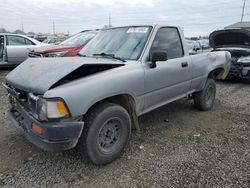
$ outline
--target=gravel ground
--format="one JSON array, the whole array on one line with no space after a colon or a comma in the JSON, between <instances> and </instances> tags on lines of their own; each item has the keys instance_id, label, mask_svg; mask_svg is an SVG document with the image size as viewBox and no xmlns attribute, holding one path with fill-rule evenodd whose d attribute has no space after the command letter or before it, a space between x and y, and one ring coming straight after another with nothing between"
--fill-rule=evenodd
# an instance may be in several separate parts
<instances>
[{"instance_id":1,"label":"gravel ground","mask_svg":"<svg viewBox=\"0 0 250 188\"><path fill-rule=\"evenodd\" d=\"M74 150L56 153L45 152L37 148L24 139L12 126L4 117L3 113L7 108L7 104L5 100L5 92L1 86L0 91L0 146L1 150L0 155L0 186L7 187L125 187L243 187L250 188L250 87L249 83L236 82L218 82L217 89L217 98L213 110L206 112L197 111L193 106L192 101L184 100L177 101L141 117L139 121L142 129L141 133L133 132L130 141L129 145L125 152L119 159L108 165L104 166L96 166L84 163L80 158L79 154ZM1 83L8 71L0 71L0 81Z\"/></svg>"}]
</instances>

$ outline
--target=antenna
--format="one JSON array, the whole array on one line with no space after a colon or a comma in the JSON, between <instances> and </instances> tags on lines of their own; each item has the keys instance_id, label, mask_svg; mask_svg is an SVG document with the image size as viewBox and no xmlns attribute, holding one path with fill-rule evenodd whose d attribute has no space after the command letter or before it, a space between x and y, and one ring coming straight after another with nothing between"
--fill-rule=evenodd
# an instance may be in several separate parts
<instances>
[{"instance_id":1,"label":"antenna","mask_svg":"<svg viewBox=\"0 0 250 188\"><path fill-rule=\"evenodd\" d=\"M241 18L241 22L243 22L244 14L245 8L246 0L242 0L244 1L243 5Z\"/></svg>"}]
</instances>

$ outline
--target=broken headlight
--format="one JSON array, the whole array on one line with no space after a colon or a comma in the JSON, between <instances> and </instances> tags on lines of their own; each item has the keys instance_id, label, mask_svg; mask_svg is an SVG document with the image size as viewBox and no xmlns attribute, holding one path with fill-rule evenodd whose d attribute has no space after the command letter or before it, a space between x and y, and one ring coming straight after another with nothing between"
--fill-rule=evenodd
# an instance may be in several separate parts
<instances>
[{"instance_id":1,"label":"broken headlight","mask_svg":"<svg viewBox=\"0 0 250 188\"><path fill-rule=\"evenodd\" d=\"M37 110L39 119L41 120L56 119L65 117L69 116L69 113L67 108L65 104L62 100L58 99L49 99L39 98L39 100L37 102Z\"/></svg>"}]
</instances>

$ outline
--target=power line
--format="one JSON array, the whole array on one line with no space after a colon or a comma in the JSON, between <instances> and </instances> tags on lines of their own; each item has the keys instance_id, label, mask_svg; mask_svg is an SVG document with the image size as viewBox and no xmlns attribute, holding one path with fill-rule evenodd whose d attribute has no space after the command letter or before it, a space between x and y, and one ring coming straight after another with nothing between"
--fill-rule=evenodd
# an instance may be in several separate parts
<instances>
[{"instance_id":1,"label":"power line","mask_svg":"<svg viewBox=\"0 0 250 188\"><path fill-rule=\"evenodd\" d=\"M207 21L212 18L216 18L216 20L221 19L220 24L228 24L229 18L234 18L230 21L238 20L239 14L235 15L217 16L216 13L219 14L220 10L230 11L231 8L237 9L238 12L242 9L241 21L243 21L244 17L248 16L249 14L244 14L247 13L249 7L245 6L246 0L245 0L242 8L241 2L237 2L237 6L232 7L232 3L236 1L229 0L221 2L206 4L201 4L189 6L184 6L177 9L172 8L169 6L163 6L164 8L157 10L147 9L144 11L139 11L131 10L124 12L121 11L113 14L112 21L116 23L123 21L123 23L127 22L142 21L147 22L151 20L155 21L159 20L160 21L164 20L167 22L172 22L172 23L185 20L182 18L176 18L176 15L185 17L186 21L185 23L191 27L192 25L199 26L207 26L212 24L216 24L216 22L204 23L204 21ZM83 15L86 21L83 23L79 16L79 22L77 19L73 21L65 21L61 23L61 19L55 19L59 28L61 26L81 24L83 28L89 24L95 25L102 24L107 22L107 16L103 16L100 12L99 14L92 17L87 15ZM30 19L28 24L37 25L41 24L39 20L43 21L41 17L37 18ZM55 35L55 22L53 19L53 32ZM197 16L204 16L200 14L207 12L204 18L200 18ZM109 18L108 22L111 26L111 17L109 14ZM149 13L155 14L157 15L148 15ZM15 20L8 19L10 22ZM201 23L195 23L199 21Z\"/></svg>"},{"instance_id":2,"label":"power line","mask_svg":"<svg viewBox=\"0 0 250 188\"><path fill-rule=\"evenodd\" d=\"M123 21L123 22L128 21L132 21L137 20L139 21L144 20L145 22L152 21L161 21L161 23L164 19L165 22L174 22L183 21L183 18L174 18L174 15L170 16L172 17L167 17L163 19L158 19L157 17L151 17L147 18L143 17L117 17L115 18L116 22ZM198 19L202 26L205 20L216 18L216 20L221 19L223 19L224 22L226 18L235 18L235 21L238 15L234 15L230 14L232 15L220 16L213 15L209 16L206 16L206 18L202 20L202 22ZM87 19L86 18L85 23L103 23L103 19L102 21L99 17L97 20L94 16L93 18ZM59 26L80 24L83 22L81 21L75 21L70 23L63 22L65 23L57 23ZM192 22L196 20L191 18L186 17L186 19L185 23L191 23ZM35 22L33 23L31 24L33 25L38 25L42 24L37 22L41 19L33 19L31 20ZM55 23L53 19L53 32L55 29ZM244 16L250 16L250 14L244 14ZM16 20L9 20L9 22L14 21ZM138 14L138 16L142 16L144 15Z\"/></svg>"},{"instance_id":3,"label":"power line","mask_svg":"<svg viewBox=\"0 0 250 188\"><path fill-rule=\"evenodd\" d=\"M116 16L115 19L117 21L122 20L126 21L127 20L140 20L142 19L147 20L150 18L144 18L145 14L139 14L141 13L137 14L137 17L121 16ZM208 16L206 16L203 20L215 18L219 19L226 18L235 18L239 15L237 14L223 15L219 16L211 13L215 12L214 11L210 11L211 14ZM178 21L185 20L182 18L177 18L179 19L174 18L177 16L174 14L170 14L166 15L162 14L159 16L165 16L164 20L165 19L167 21ZM95 22L93 21L103 22L103 20L98 17L92 17L88 18L85 18L85 22ZM39 25L42 23L37 23L43 19L40 18L36 19L34 18L30 20L26 19L26 21L35 25ZM75 24L82 23L82 20L75 20L75 21L70 23L66 23L64 19L64 22L62 23L57 23L57 25L62 25ZM182 15L187 17L185 18L188 19L191 17L192 20L192 16L197 16L197 12L194 14L178 14L178 16ZM157 15L153 17L151 15L150 19L156 20L158 15ZM15 21L15 19L10 19L7 21L12 22L10 21ZM250 14L244 14L244 16L249 16ZM109 21L111 22L111 15ZM200 18L196 18L199 19L201 22ZM112 19L114 19L113 16ZM200 16L199 14L198 16ZM46 21L45 19L44 21ZM162 21L162 18L161 19ZM33 22L35 23L32 23Z\"/></svg>"}]
</instances>

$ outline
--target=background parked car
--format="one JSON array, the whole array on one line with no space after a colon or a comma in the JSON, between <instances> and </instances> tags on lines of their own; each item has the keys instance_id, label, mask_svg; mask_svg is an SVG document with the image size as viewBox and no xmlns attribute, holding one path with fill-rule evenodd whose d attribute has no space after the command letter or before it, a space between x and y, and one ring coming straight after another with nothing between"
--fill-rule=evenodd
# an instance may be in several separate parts
<instances>
[{"instance_id":1,"label":"background parked car","mask_svg":"<svg viewBox=\"0 0 250 188\"><path fill-rule=\"evenodd\" d=\"M39 46L46 45L36 40L23 35L12 34L8 33L0 33L0 67L5 66L14 66L21 63L22 62L27 59L29 51L36 46Z\"/></svg>"},{"instance_id":2,"label":"background parked car","mask_svg":"<svg viewBox=\"0 0 250 188\"><path fill-rule=\"evenodd\" d=\"M31 51L29 53L29 57L71 57L76 56L81 49L97 34L97 31L83 31L73 36L62 42L58 45L52 45L43 47L35 48Z\"/></svg>"},{"instance_id":3,"label":"background parked car","mask_svg":"<svg viewBox=\"0 0 250 188\"><path fill-rule=\"evenodd\" d=\"M48 36L44 41L43 39L42 43L51 44L58 44L66 40L68 38L64 37L59 37L53 36Z\"/></svg>"},{"instance_id":4,"label":"background parked car","mask_svg":"<svg viewBox=\"0 0 250 188\"><path fill-rule=\"evenodd\" d=\"M38 34L39 35L35 35L31 38L33 38L39 41L39 42L43 42L47 37L46 35L42 35Z\"/></svg>"},{"instance_id":5,"label":"background parked car","mask_svg":"<svg viewBox=\"0 0 250 188\"><path fill-rule=\"evenodd\" d=\"M195 54L202 52L202 47L199 41L190 40L186 39L187 45L189 49L189 53L190 55Z\"/></svg>"},{"instance_id":6,"label":"background parked car","mask_svg":"<svg viewBox=\"0 0 250 188\"><path fill-rule=\"evenodd\" d=\"M232 78L236 78L238 77L250 80L250 31L242 29L227 29L223 30L218 30L211 33L209 37L211 47L212 47L214 51L228 51L230 52L232 57L230 70L228 75L227 77L228 79Z\"/></svg>"},{"instance_id":7,"label":"background parked car","mask_svg":"<svg viewBox=\"0 0 250 188\"><path fill-rule=\"evenodd\" d=\"M203 50L205 49L209 49L210 48L209 41L208 39L201 39L197 41L200 43L200 44Z\"/></svg>"}]
</instances>

